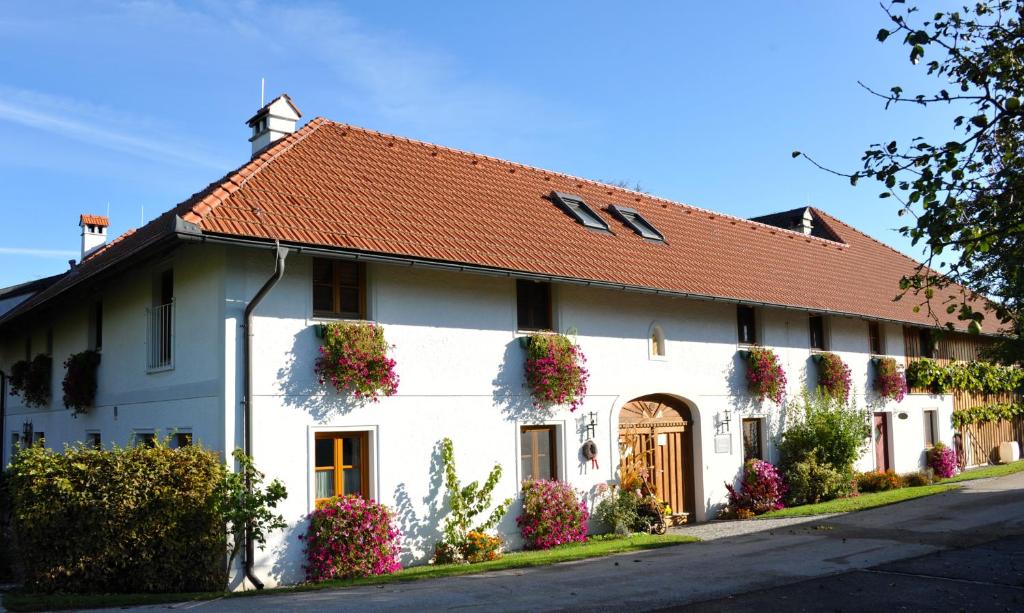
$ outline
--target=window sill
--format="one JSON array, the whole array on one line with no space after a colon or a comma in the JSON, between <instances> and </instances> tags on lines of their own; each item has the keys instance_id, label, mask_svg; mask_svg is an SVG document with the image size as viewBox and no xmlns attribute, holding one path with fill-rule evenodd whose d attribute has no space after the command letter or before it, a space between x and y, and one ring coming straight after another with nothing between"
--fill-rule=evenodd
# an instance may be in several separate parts
<instances>
[{"instance_id":1,"label":"window sill","mask_svg":"<svg viewBox=\"0 0 1024 613\"><path fill-rule=\"evenodd\" d=\"M663 355L649 354L648 357L650 361L663 362L668 362L669 360L668 355Z\"/></svg>"},{"instance_id":2,"label":"window sill","mask_svg":"<svg viewBox=\"0 0 1024 613\"><path fill-rule=\"evenodd\" d=\"M374 320L363 317L345 317L341 316L319 315L313 315L307 318L307 324L320 323L348 322L352 323L367 322L371 322Z\"/></svg>"},{"instance_id":3,"label":"window sill","mask_svg":"<svg viewBox=\"0 0 1024 613\"><path fill-rule=\"evenodd\" d=\"M149 374L153 374L170 371L174 370L174 364L171 365L152 368L147 368L146 373Z\"/></svg>"}]
</instances>

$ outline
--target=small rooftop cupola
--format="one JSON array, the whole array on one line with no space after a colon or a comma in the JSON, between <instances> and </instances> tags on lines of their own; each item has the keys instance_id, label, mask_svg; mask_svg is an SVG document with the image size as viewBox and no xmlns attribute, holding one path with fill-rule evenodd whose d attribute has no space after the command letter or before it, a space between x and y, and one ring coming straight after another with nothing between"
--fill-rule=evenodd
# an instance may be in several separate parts
<instances>
[{"instance_id":1,"label":"small rooftop cupola","mask_svg":"<svg viewBox=\"0 0 1024 613\"><path fill-rule=\"evenodd\" d=\"M86 257L105 244L107 240L107 231L109 224L108 217L99 215L81 214L79 223L81 230L81 254L80 261L84 261Z\"/></svg>"},{"instance_id":2,"label":"small rooftop cupola","mask_svg":"<svg viewBox=\"0 0 1024 613\"><path fill-rule=\"evenodd\" d=\"M268 103L256 112L247 122L252 131L250 139L253 157L280 139L296 131L296 123L301 116L301 112L287 94L282 94Z\"/></svg>"}]
</instances>

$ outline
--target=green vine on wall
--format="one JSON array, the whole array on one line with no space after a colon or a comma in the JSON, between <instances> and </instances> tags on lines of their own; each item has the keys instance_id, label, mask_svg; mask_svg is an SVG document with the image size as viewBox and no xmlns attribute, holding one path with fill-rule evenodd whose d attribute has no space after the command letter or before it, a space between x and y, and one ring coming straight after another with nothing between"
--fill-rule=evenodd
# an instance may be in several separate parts
<instances>
[{"instance_id":1,"label":"green vine on wall","mask_svg":"<svg viewBox=\"0 0 1024 613\"><path fill-rule=\"evenodd\" d=\"M1024 417L1024 404L989 404L991 405L978 406L954 411L951 418L954 429L959 429L965 426L979 423L1004 420L1010 421L1018 417Z\"/></svg>"},{"instance_id":2,"label":"green vine on wall","mask_svg":"<svg viewBox=\"0 0 1024 613\"><path fill-rule=\"evenodd\" d=\"M958 362L942 365L931 359L920 359L910 363L906 370L907 384L913 388L926 388L936 393L945 393L955 390L969 392L990 394L1018 391L1024 383L1024 370L1009 367L984 361Z\"/></svg>"}]
</instances>

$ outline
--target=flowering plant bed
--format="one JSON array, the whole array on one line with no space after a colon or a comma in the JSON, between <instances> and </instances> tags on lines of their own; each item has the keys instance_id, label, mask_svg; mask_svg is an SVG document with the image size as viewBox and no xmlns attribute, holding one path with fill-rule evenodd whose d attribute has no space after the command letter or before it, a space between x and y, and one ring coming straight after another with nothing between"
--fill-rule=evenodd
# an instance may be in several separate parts
<instances>
[{"instance_id":1,"label":"flowering plant bed","mask_svg":"<svg viewBox=\"0 0 1024 613\"><path fill-rule=\"evenodd\" d=\"M845 402L848 398L852 382L850 369L838 355L830 352L826 352L817 355L818 369L818 386L823 392L831 397L839 399Z\"/></svg>"},{"instance_id":2,"label":"flowering plant bed","mask_svg":"<svg viewBox=\"0 0 1024 613\"><path fill-rule=\"evenodd\" d=\"M575 411L582 402L585 396L589 374L585 366L586 359L580 348L567 337L559 334L534 334L529 337L526 350L525 371L526 383L533 397L534 405L540 408L548 408L554 405L568 404L571 411Z\"/></svg>"},{"instance_id":3,"label":"flowering plant bed","mask_svg":"<svg viewBox=\"0 0 1024 613\"><path fill-rule=\"evenodd\" d=\"M585 542L587 538L589 513L585 501L577 498L577 492L566 483L552 480L538 480L523 482L523 512L516 520L528 549L544 549L572 542Z\"/></svg>"},{"instance_id":4,"label":"flowering plant bed","mask_svg":"<svg viewBox=\"0 0 1024 613\"><path fill-rule=\"evenodd\" d=\"M400 532L394 525L390 511L382 504L354 495L331 498L318 504L316 509L307 516L309 523L307 534L298 537L305 542L307 563L305 567L306 579L312 582L373 576L393 573L401 568L398 559L400 548Z\"/></svg>"},{"instance_id":5,"label":"flowering plant bed","mask_svg":"<svg viewBox=\"0 0 1024 613\"><path fill-rule=\"evenodd\" d=\"M761 400L769 398L777 403L781 403L785 396L785 389L787 381L785 373L776 354L769 348L753 347L746 352L747 370L747 380L750 391Z\"/></svg>"},{"instance_id":6,"label":"flowering plant bed","mask_svg":"<svg viewBox=\"0 0 1024 613\"><path fill-rule=\"evenodd\" d=\"M729 494L728 514L741 519L745 519L771 511L784 508L783 498L788 489L781 476L775 466L767 462L757 459L752 459L745 463L739 490L735 489L732 484L725 484Z\"/></svg>"},{"instance_id":7,"label":"flowering plant bed","mask_svg":"<svg viewBox=\"0 0 1024 613\"><path fill-rule=\"evenodd\" d=\"M940 442L934 445L927 453L927 458L928 466L934 470L935 474L938 478L948 478L955 475L958 468L956 454L953 449Z\"/></svg>"},{"instance_id":8,"label":"flowering plant bed","mask_svg":"<svg viewBox=\"0 0 1024 613\"><path fill-rule=\"evenodd\" d=\"M890 357L884 357L878 359L876 363L876 374L875 385L879 395L881 398L901 402L908 391L907 382L904 374L900 372L895 359Z\"/></svg>"},{"instance_id":9,"label":"flowering plant bed","mask_svg":"<svg viewBox=\"0 0 1024 613\"><path fill-rule=\"evenodd\" d=\"M63 402L66 408L72 409L76 415L87 412L93 405L97 388L97 369L100 362L100 353L94 350L87 350L68 357L64 364L66 371L62 384L63 390Z\"/></svg>"},{"instance_id":10,"label":"flowering plant bed","mask_svg":"<svg viewBox=\"0 0 1024 613\"><path fill-rule=\"evenodd\" d=\"M368 399L375 402L382 396L391 396L397 392L399 379L395 371L396 361L386 355L389 347L385 339L383 328L372 322L340 322L327 324L323 329L324 341L314 368L322 386L329 382L339 393L350 393L357 399Z\"/></svg>"}]
</instances>

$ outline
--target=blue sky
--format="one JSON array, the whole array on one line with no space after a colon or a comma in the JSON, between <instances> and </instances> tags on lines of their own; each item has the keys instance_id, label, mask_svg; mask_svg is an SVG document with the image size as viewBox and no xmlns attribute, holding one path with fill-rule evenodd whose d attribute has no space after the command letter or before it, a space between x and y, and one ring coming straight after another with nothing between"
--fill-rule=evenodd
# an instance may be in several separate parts
<instances>
[{"instance_id":1,"label":"blue sky","mask_svg":"<svg viewBox=\"0 0 1024 613\"><path fill-rule=\"evenodd\" d=\"M886 91L893 84L934 88L894 39L883 46L873 39L886 17L873 2L697 3L552 2L192 3L144 1L117 3L15 3L0 17L0 182L4 229L0 234L0 287L60 272L79 251L78 213L110 214L116 235L167 209L249 158L247 119L259 106L260 77L266 77L268 97L288 91L308 119L319 116L586 177L637 182L648 192L690 204L746 217L812 203L909 254L918 254L894 229L901 224L892 201L879 200L872 182L856 188L789 155L799 148L835 167L854 170L866 145L896 136L943 134L948 125L948 109L899 108L887 111L857 84L858 79Z\"/></svg>"}]
</instances>

